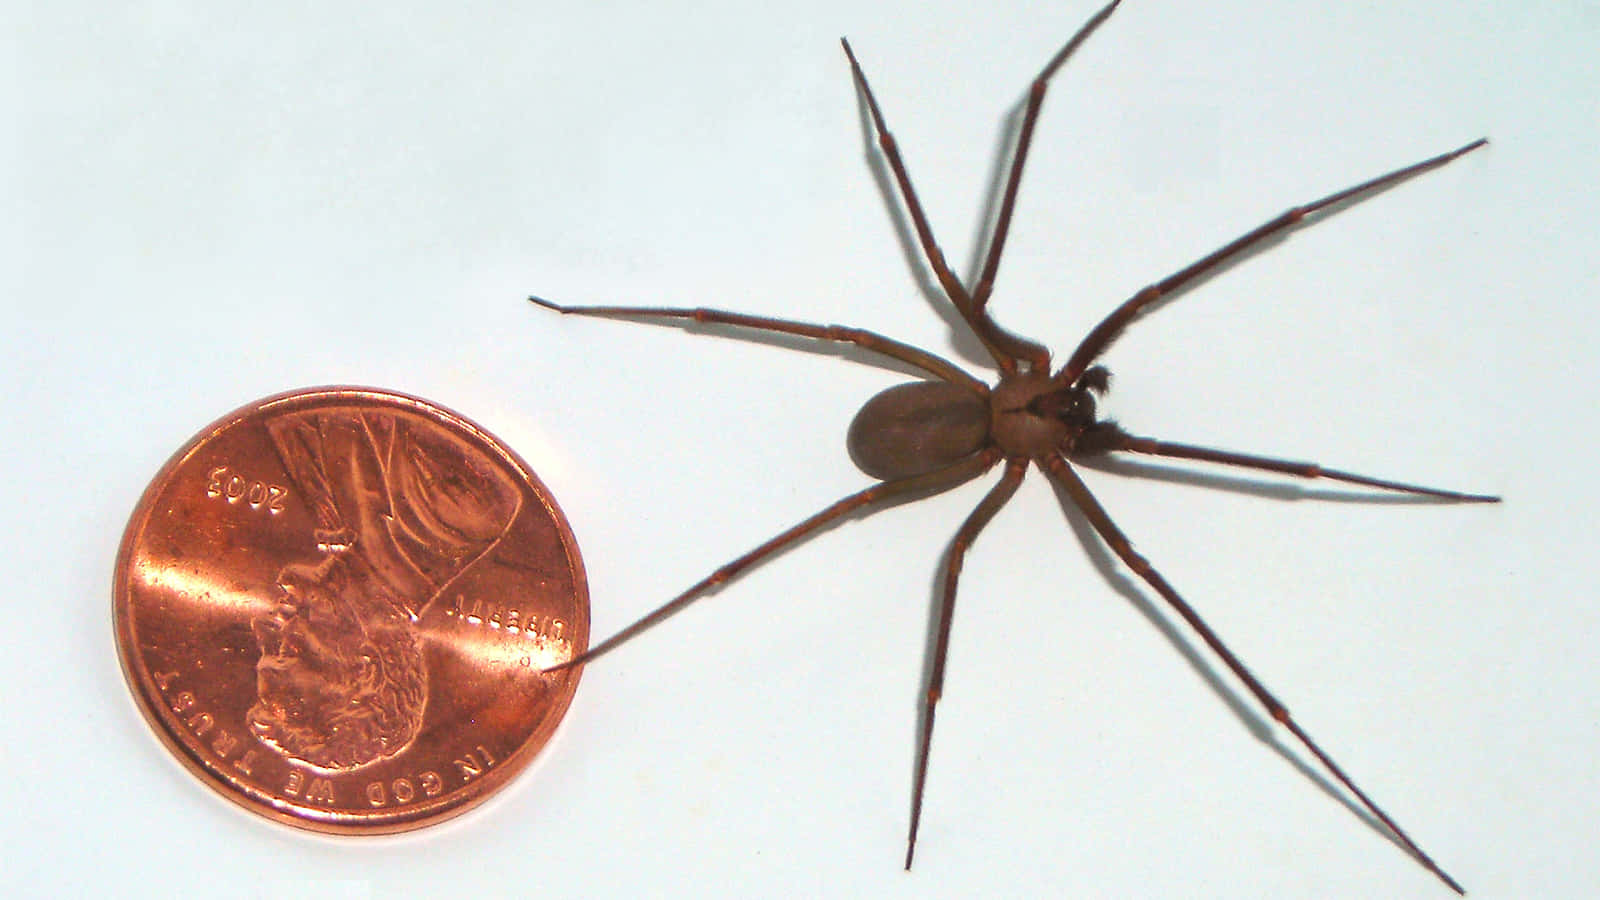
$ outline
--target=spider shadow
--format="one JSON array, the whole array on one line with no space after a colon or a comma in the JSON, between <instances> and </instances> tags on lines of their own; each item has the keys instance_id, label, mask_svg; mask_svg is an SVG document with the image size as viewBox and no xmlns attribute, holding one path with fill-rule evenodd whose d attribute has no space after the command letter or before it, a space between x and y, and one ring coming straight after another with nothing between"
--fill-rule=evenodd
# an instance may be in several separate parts
<instances>
[{"instance_id":1,"label":"spider shadow","mask_svg":"<svg viewBox=\"0 0 1600 900\"><path fill-rule=\"evenodd\" d=\"M950 331L950 343L959 357L967 362L993 369L994 361L932 275L932 267L924 255L884 154L879 150L866 96L857 86L857 117L865 150L864 156L878 193L890 217L902 257L927 305ZM970 288L982 268L993 241L1006 179L1015 154L1029 94L1026 90L1003 117L989 165L988 180L976 231L960 281ZM1157 311L1227 271L1279 246L1292 234L1404 184L1421 171L1393 183L1361 192L1308 214L1298 223L1264 238L1184 282L1148 305L1134 321ZM912 179L906 162L908 182Z\"/></svg>"},{"instance_id":2,"label":"spider shadow","mask_svg":"<svg viewBox=\"0 0 1600 900\"><path fill-rule=\"evenodd\" d=\"M1414 854L1389 829L1328 776L1279 740L1273 722L1248 698L1225 679L1217 664L1197 649L1189 632L1183 629L1146 593L1142 582L1123 567L1067 493L1053 478L1049 481L1075 537L1104 581L1132 605L1165 639L1256 740L1278 756L1331 799L1340 804L1358 820L1409 856ZM1072 461L1080 467L1103 472L1253 495L1283 501L1313 499L1340 502L1370 502L1435 503L1450 502L1432 498L1406 498L1398 500L1374 492L1308 490L1292 485L1280 485L1262 481L1099 457Z\"/></svg>"}]
</instances>

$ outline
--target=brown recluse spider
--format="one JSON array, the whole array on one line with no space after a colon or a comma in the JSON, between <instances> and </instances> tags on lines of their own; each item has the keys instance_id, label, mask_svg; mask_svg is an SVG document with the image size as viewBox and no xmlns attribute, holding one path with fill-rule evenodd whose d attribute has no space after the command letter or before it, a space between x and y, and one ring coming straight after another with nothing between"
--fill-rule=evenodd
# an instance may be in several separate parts
<instances>
[{"instance_id":1,"label":"brown recluse spider","mask_svg":"<svg viewBox=\"0 0 1600 900\"><path fill-rule=\"evenodd\" d=\"M1052 370L1050 353L1043 345L1001 329L986 312L1013 212L1023 167L1049 79L1073 52L1119 5L1113 0L1082 26L1032 81L991 239L979 276L970 290L952 273L934 239L895 142L849 42L841 39L856 83L926 259L944 293L991 356L1000 376L993 389L944 358L876 333L846 326L813 324L712 309L561 305L533 296L533 303L562 313L644 320L687 320L852 344L925 371L932 378L888 388L867 401L851 425L847 443L857 465L879 482L838 501L729 562L660 607L584 653L546 671L581 666L618 647L754 565L848 514L893 498L915 498L945 491L979 476L1004 460L1004 474L961 525L948 549L921 717L905 866L910 869L920 820L936 705L941 696L957 582L967 550L992 517L1013 496L1031 462L1057 484L1112 552L1171 607L1244 685L1271 718L1290 732L1420 863L1458 893L1465 893L1319 746L1197 613L1131 544L1079 476L1069 460L1124 452L1190 460L1335 481L1456 502L1498 502L1498 497L1436 489L1295 462L1137 436L1096 415L1096 397L1109 389L1109 371L1095 362L1129 325L1158 301L1266 240L1421 172L1439 167L1487 143L1486 138L1291 208L1178 271L1134 293L1093 328L1059 369Z\"/></svg>"}]
</instances>

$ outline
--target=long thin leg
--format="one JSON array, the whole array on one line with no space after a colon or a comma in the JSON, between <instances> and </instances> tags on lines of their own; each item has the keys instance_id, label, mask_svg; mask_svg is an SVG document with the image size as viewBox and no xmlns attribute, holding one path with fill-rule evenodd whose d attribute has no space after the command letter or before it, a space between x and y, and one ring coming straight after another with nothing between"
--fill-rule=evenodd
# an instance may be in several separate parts
<instances>
[{"instance_id":1,"label":"long thin leg","mask_svg":"<svg viewBox=\"0 0 1600 900\"><path fill-rule=\"evenodd\" d=\"M1066 460L1058 455L1050 457L1045 463L1047 472L1063 487L1094 529L1120 559L1159 594L1190 626L1257 699L1273 719L1289 730L1322 764L1343 785L1379 820L1389 829L1420 863L1458 893L1465 894L1463 888L1439 867L1398 825L1394 820L1373 802L1291 717L1286 707L1263 686L1197 613L1133 547Z\"/></svg>"},{"instance_id":2,"label":"long thin leg","mask_svg":"<svg viewBox=\"0 0 1600 900\"><path fill-rule=\"evenodd\" d=\"M1306 204L1292 208L1157 283L1145 287L1114 310L1087 335L1054 379L1062 386L1070 386L1145 308L1184 284L1270 236L1301 224L1309 216L1362 195L1385 187L1427 170L1439 167L1487 143L1487 138L1481 138L1457 149L1387 173Z\"/></svg>"},{"instance_id":3,"label":"long thin leg","mask_svg":"<svg viewBox=\"0 0 1600 900\"><path fill-rule=\"evenodd\" d=\"M1316 463L1287 460L1215 449L1130 435L1113 426L1100 425L1094 429L1091 453L1124 451L1157 456L1201 461L1277 472L1309 479L1326 479L1399 492L1464 502L1501 502L1498 496L1465 493L1375 478L1323 467Z\"/></svg>"},{"instance_id":4,"label":"long thin leg","mask_svg":"<svg viewBox=\"0 0 1600 900\"><path fill-rule=\"evenodd\" d=\"M607 653L686 607L695 600L738 575L748 568L852 511L900 495L925 491L942 492L972 479L992 467L999 458L999 450L986 450L967 459L929 473L878 483L866 489L845 497L722 566L674 598L594 647L562 663L548 667L543 671L552 673L585 664Z\"/></svg>"},{"instance_id":5,"label":"long thin leg","mask_svg":"<svg viewBox=\"0 0 1600 900\"><path fill-rule=\"evenodd\" d=\"M1122 0L1112 0L1079 29L1042 70L1031 85L1016 148L986 260L972 294L974 305L980 312L985 308L992 291L1012 216L1022 173L1030 146L1033 132L1049 82L1055 73L1076 50L1114 11ZM1041 369L1049 363L1046 357Z\"/></svg>"},{"instance_id":6,"label":"long thin leg","mask_svg":"<svg viewBox=\"0 0 1600 900\"><path fill-rule=\"evenodd\" d=\"M999 329L975 303L948 265L933 236L925 214L915 192L894 138L888 130L881 111L864 74L847 40L841 37L841 43L848 57L856 83L866 99L880 147L890 166L926 257L945 293L974 331L1003 372L1015 372L1018 358L1048 363L1048 351L1040 345Z\"/></svg>"},{"instance_id":7,"label":"long thin leg","mask_svg":"<svg viewBox=\"0 0 1600 900\"><path fill-rule=\"evenodd\" d=\"M536 296L528 298L533 304L562 313L608 318L688 320L699 323L724 324L858 345L868 350L918 367L946 381L967 386L982 396L988 394L988 386L954 364L934 354L876 333L853 327L807 323L713 309L610 306L563 306Z\"/></svg>"},{"instance_id":8,"label":"long thin leg","mask_svg":"<svg viewBox=\"0 0 1600 900\"><path fill-rule=\"evenodd\" d=\"M1002 477L964 522L950 546L946 559L942 600L938 614L936 644L926 692L920 730L919 750L916 765L905 868L911 869L919 826L934 722L935 707L941 696L958 579L966 552L979 533L1014 494L1021 482L1028 466L1027 458L1010 459Z\"/></svg>"}]
</instances>

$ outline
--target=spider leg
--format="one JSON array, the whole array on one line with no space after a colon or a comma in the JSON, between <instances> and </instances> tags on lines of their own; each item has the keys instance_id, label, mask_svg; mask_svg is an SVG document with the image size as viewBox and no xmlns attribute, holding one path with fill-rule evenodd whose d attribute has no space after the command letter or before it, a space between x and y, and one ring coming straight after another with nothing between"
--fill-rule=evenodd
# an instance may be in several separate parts
<instances>
[{"instance_id":1,"label":"spider leg","mask_svg":"<svg viewBox=\"0 0 1600 900\"><path fill-rule=\"evenodd\" d=\"M925 255L945 293L994 359L999 369L1008 373L1016 371L1018 358L1048 364L1049 354L1044 347L1000 329L975 302L949 267L933 236L925 214L911 182L895 140L889 131L871 88L847 40L841 37L841 43L848 57L856 83L864 96L878 137L878 143L889 164Z\"/></svg>"},{"instance_id":2,"label":"spider leg","mask_svg":"<svg viewBox=\"0 0 1600 900\"><path fill-rule=\"evenodd\" d=\"M531 295L528 300L539 306L562 313L608 318L652 320L688 320L698 323L723 324L858 345L868 350L918 367L946 381L966 386L986 397L988 386L948 360L921 349L870 331L839 325L814 324L705 308L675 308L608 306L565 306Z\"/></svg>"},{"instance_id":3,"label":"spider leg","mask_svg":"<svg viewBox=\"0 0 1600 900\"><path fill-rule=\"evenodd\" d=\"M945 491L974 478L991 468L999 458L999 450L990 449L946 467L922 474L878 483L841 499L722 566L672 599L599 644L564 662L544 669L544 673L553 673L583 665L607 653L676 613L747 569L853 511L900 495Z\"/></svg>"},{"instance_id":4,"label":"spider leg","mask_svg":"<svg viewBox=\"0 0 1600 900\"><path fill-rule=\"evenodd\" d=\"M1162 280L1143 288L1115 309L1087 335L1054 378L1062 386L1070 386L1145 308L1190 281L1271 236L1304 223L1308 216L1375 192L1427 170L1439 167L1487 143L1487 138L1481 138L1456 149L1384 174L1303 205L1290 209Z\"/></svg>"},{"instance_id":5,"label":"spider leg","mask_svg":"<svg viewBox=\"0 0 1600 900\"><path fill-rule=\"evenodd\" d=\"M1272 719L1281 724L1402 843L1417 861L1459 894L1465 893L1462 887L1439 867L1398 825L1393 819L1373 802L1291 717L1286 707L1263 686L1197 613L1131 544L1112 520L1065 458L1055 454L1044 461L1045 470L1067 493L1105 543L1127 566L1160 595L1189 625L1256 698Z\"/></svg>"},{"instance_id":6,"label":"spider leg","mask_svg":"<svg viewBox=\"0 0 1600 900\"><path fill-rule=\"evenodd\" d=\"M1039 114L1049 81L1055 73L1076 50L1115 10L1122 0L1113 0L1087 21L1057 53L1041 71L1030 87L1026 109L998 215L985 262L972 294L974 306L979 312L983 312L992 291L1011 220L1022 173L1030 146L1034 127ZM1042 371L1048 368L1048 355L1036 367Z\"/></svg>"},{"instance_id":7,"label":"spider leg","mask_svg":"<svg viewBox=\"0 0 1600 900\"><path fill-rule=\"evenodd\" d=\"M1002 477L963 523L951 544L946 558L942 601L938 612L936 641L920 726L919 752L916 765L905 868L911 868L920 820L936 705L941 696L958 579L966 552L979 533L1015 493L1027 469L1028 459L1019 457L1010 459Z\"/></svg>"},{"instance_id":8,"label":"spider leg","mask_svg":"<svg viewBox=\"0 0 1600 900\"><path fill-rule=\"evenodd\" d=\"M1165 457L1200 461L1270 471L1311 479L1325 479L1453 501L1494 503L1502 501L1498 496L1465 493L1381 479L1323 467L1316 463L1287 460L1215 449L1130 435L1113 425L1102 423L1084 435L1092 438L1086 452L1094 453L1123 451Z\"/></svg>"}]
</instances>

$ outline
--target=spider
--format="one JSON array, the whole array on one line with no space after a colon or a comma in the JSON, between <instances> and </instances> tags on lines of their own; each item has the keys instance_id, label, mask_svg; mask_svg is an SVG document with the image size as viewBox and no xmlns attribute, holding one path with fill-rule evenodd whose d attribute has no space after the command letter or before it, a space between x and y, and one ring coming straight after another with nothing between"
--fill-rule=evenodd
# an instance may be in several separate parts
<instances>
[{"instance_id":1,"label":"spider","mask_svg":"<svg viewBox=\"0 0 1600 900\"><path fill-rule=\"evenodd\" d=\"M1458 893L1465 893L1327 754L1177 591L1134 547L1078 475L1071 460L1129 453L1240 467L1457 502L1499 502L1498 497L1430 488L1293 461L1184 444L1133 434L1097 414L1097 401L1111 385L1109 369L1095 363L1128 326L1154 305L1266 241L1429 169L1437 168L1488 143L1484 138L1286 210L1178 271L1137 291L1094 327L1058 369L1044 345L1005 330L992 320L988 308L1032 135L1050 79L1081 44L1111 16L1121 1L1114 0L1091 17L1041 70L1031 85L983 265L970 289L953 273L937 245L881 109L847 40L840 39L856 85L920 246L942 292L991 357L1000 377L993 387L933 353L870 331L703 308L562 305L536 296L532 303L562 313L672 324L700 323L849 344L922 370L929 377L886 389L866 402L849 427L847 442L853 461L877 483L846 496L729 562L645 616L587 651L545 671L556 672L595 660L780 551L853 512L943 492L1004 464L1002 475L960 526L947 550L926 685L921 704L905 868L911 868L920 823L936 705L941 697L957 583L967 551L987 523L1012 497L1032 464L1059 487L1113 554L1162 598L1254 696L1269 717L1293 735L1421 865Z\"/></svg>"}]
</instances>

